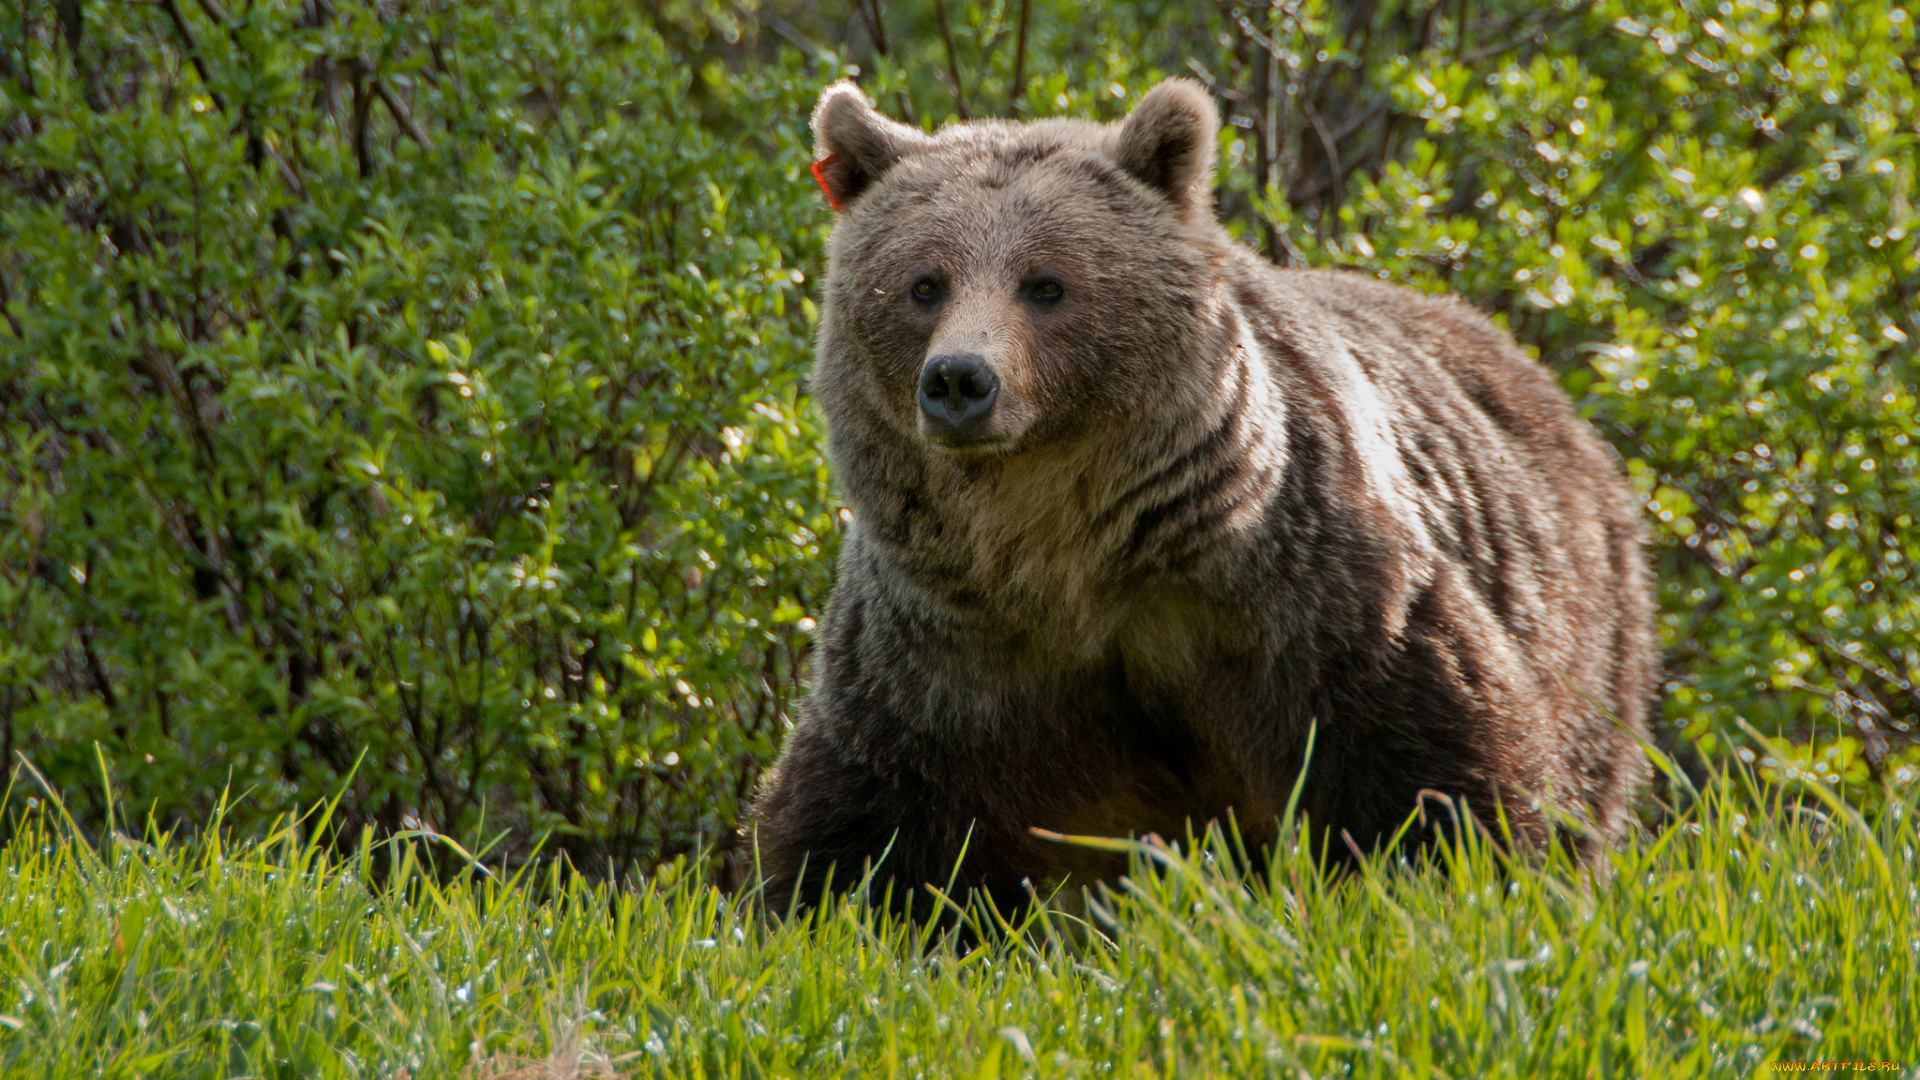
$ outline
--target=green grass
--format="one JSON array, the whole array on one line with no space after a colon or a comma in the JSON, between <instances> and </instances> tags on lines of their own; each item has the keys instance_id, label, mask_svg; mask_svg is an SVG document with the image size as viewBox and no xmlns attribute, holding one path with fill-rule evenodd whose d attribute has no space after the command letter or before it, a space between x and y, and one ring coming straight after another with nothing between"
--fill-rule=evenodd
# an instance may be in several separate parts
<instances>
[{"instance_id":1,"label":"green grass","mask_svg":"<svg viewBox=\"0 0 1920 1080\"><path fill-rule=\"evenodd\" d=\"M50 807L12 794L17 832L0 857L0 1067L8 1077L905 1076L1654 1076L1767 1074L1770 1060L1893 1060L1920 1074L1920 891L1912 795L1886 798L1869 819L1834 803L1815 813L1760 794L1749 782L1723 780L1679 824L1615 852L1610 875L1586 875L1555 858L1543 866L1507 865L1493 845L1471 839L1444 853L1446 873L1372 868L1329 885L1296 848L1259 881L1224 872L1226 860L1145 847L1103 933L1090 934L1059 915L990 934L993 944L969 952L845 904L802 923L771 923L698 881L597 885L553 867L513 882L470 871L447 883L422 872L423 849L401 846L386 886L372 887L374 855L334 859L293 826L260 841L79 840Z\"/></svg>"}]
</instances>

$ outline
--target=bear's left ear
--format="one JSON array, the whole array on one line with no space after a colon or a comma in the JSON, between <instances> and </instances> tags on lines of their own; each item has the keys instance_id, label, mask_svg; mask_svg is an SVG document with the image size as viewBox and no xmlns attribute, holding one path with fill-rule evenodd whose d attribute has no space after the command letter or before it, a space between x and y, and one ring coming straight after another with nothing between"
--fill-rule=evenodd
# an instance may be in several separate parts
<instances>
[{"instance_id":1,"label":"bear's left ear","mask_svg":"<svg viewBox=\"0 0 1920 1080\"><path fill-rule=\"evenodd\" d=\"M878 113L857 85L844 79L828 87L821 96L811 119L817 160L812 171L836 211L843 208L908 153L932 141L919 130L890 120Z\"/></svg>"},{"instance_id":2,"label":"bear's left ear","mask_svg":"<svg viewBox=\"0 0 1920 1080\"><path fill-rule=\"evenodd\" d=\"M1128 173L1185 208L1207 205L1213 165L1217 150L1218 112L1202 86L1186 78L1169 78L1152 89L1121 125L1112 148L1116 162Z\"/></svg>"}]
</instances>

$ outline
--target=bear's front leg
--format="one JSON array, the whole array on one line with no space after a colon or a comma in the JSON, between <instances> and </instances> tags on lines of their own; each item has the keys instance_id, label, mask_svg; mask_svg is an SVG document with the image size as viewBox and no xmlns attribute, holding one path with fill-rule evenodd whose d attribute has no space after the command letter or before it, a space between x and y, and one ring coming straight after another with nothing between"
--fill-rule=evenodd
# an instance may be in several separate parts
<instances>
[{"instance_id":1,"label":"bear's front leg","mask_svg":"<svg viewBox=\"0 0 1920 1080\"><path fill-rule=\"evenodd\" d=\"M997 877L981 853L1003 854L1030 841L989 820L984 808L956 791L944 750L897 728L888 744L850 738L827 723L803 723L793 734L779 764L769 777L755 810L755 835L767 909L779 914L795 904L810 908L830 892L845 893L867 882L866 896L901 913L929 914L936 901L919 886L952 881L958 891L990 886Z\"/></svg>"},{"instance_id":2,"label":"bear's front leg","mask_svg":"<svg viewBox=\"0 0 1920 1080\"><path fill-rule=\"evenodd\" d=\"M969 656L950 627L901 611L893 599L870 587L855 539L818 643L812 693L754 807L754 832L769 911L814 904L829 891L846 893L871 872L867 896L877 902L889 893L894 910L928 913L935 901L922 884L1018 895L1028 877L1039 885L1051 871L1049 845L1030 836L1027 826L1056 824L1031 817L1034 762L1053 760L1033 743L1048 705L1019 694L1021 722L1009 722L1005 681L984 670L957 668L948 658Z\"/></svg>"}]
</instances>

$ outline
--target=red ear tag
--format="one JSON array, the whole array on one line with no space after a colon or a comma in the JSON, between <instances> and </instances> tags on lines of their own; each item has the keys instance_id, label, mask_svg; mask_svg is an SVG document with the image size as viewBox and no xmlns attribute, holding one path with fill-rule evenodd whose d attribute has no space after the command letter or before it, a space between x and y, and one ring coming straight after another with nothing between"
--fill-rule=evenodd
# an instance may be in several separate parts
<instances>
[{"instance_id":1,"label":"red ear tag","mask_svg":"<svg viewBox=\"0 0 1920 1080\"><path fill-rule=\"evenodd\" d=\"M830 205L836 211L840 210L840 205L834 196L823 171L825 167L830 166L839 161L839 154L832 154L816 162L811 166L811 172Z\"/></svg>"}]
</instances>

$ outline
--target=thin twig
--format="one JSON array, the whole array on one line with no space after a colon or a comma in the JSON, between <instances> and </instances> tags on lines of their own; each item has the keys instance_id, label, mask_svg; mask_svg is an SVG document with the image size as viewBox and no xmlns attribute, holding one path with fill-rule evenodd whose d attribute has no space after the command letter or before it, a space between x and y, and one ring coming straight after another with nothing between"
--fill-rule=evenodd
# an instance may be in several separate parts
<instances>
[{"instance_id":1,"label":"thin twig","mask_svg":"<svg viewBox=\"0 0 1920 1080\"><path fill-rule=\"evenodd\" d=\"M177 0L162 0L162 5L184 43L189 60L200 77L217 109L223 113L228 110L223 95L215 88L209 72L200 52L200 46Z\"/></svg>"},{"instance_id":2,"label":"thin twig","mask_svg":"<svg viewBox=\"0 0 1920 1080\"><path fill-rule=\"evenodd\" d=\"M1259 198L1271 197L1273 188L1272 173L1276 155L1273 146L1274 115L1272 65L1275 61L1271 42L1264 42L1246 17L1236 12L1236 17L1245 39L1265 45L1266 58L1256 82L1254 107L1255 159L1255 187ZM1264 253L1270 261L1283 266L1292 265L1290 254L1281 246L1276 228L1270 216L1255 209L1261 230Z\"/></svg>"},{"instance_id":3,"label":"thin twig","mask_svg":"<svg viewBox=\"0 0 1920 1080\"><path fill-rule=\"evenodd\" d=\"M1277 243L1280 249L1286 253L1289 262L1285 265L1303 267L1308 266L1308 261L1303 251L1293 242L1290 232L1279 230L1276 234Z\"/></svg>"},{"instance_id":4,"label":"thin twig","mask_svg":"<svg viewBox=\"0 0 1920 1080\"><path fill-rule=\"evenodd\" d=\"M826 56L826 50L809 38L790 23L771 12L763 12L761 16L763 21L780 36L800 49L811 60L818 62Z\"/></svg>"},{"instance_id":5,"label":"thin twig","mask_svg":"<svg viewBox=\"0 0 1920 1080\"><path fill-rule=\"evenodd\" d=\"M1329 189L1332 199L1332 209L1336 214L1342 201L1343 176L1337 144L1310 99L1302 95L1302 106L1309 122L1319 137L1328 160Z\"/></svg>"},{"instance_id":6,"label":"thin twig","mask_svg":"<svg viewBox=\"0 0 1920 1080\"><path fill-rule=\"evenodd\" d=\"M936 15L941 35L945 46L952 89L960 117L964 120L972 118L967 104L957 62L957 55L950 30L945 0L935 0Z\"/></svg>"},{"instance_id":7,"label":"thin twig","mask_svg":"<svg viewBox=\"0 0 1920 1080\"><path fill-rule=\"evenodd\" d=\"M303 181L290 162L273 146L262 138L262 144L268 157L275 163L294 194L303 201L309 201L308 193Z\"/></svg>"},{"instance_id":8,"label":"thin twig","mask_svg":"<svg viewBox=\"0 0 1920 1080\"><path fill-rule=\"evenodd\" d=\"M422 131L416 125L405 106L384 82L376 77L370 77L371 84L375 92L406 135L423 149L431 149L430 142Z\"/></svg>"},{"instance_id":9,"label":"thin twig","mask_svg":"<svg viewBox=\"0 0 1920 1080\"><path fill-rule=\"evenodd\" d=\"M881 0L858 0L859 13L867 28L870 39L878 56L885 57L888 51L885 31L882 19L880 4Z\"/></svg>"},{"instance_id":10,"label":"thin twig","mask_svg":"<svg viewBox=\"0 0 1920 1080\"><path fill-rule=\"evenodd\" d=\"M14 66L8 51L0 51L0 77L10 78L20 85L26 96L30 99L37 97L36 89L32 80L30 66L25 60L23 51L23 63L18 69Z\"/></svg>"},{"instance_id":11,"label":"thin twig","mask_svg":"<svg viewBox=\"0 0 1920 1080\"><path fill-rule=\"evenodd\" d=\"M1188 67L1201 81L1211 95L1225 102L1238 103L1243 99L1241 93L1218 81L1212 74L1199 60L1189 57L1186 62Z\"/></svg>"},{"instance_id":12,"label":"thin twig","mask_svg":"<svg viewBox=\"0 0 1920 1080\"><path fill-rule=\"evenodd\" d=\"M24 329L17 317L13 314L10 307L12 300L11 292L8 283L8 275L0 268L0 316L3 316L17 339L21 341L25 340Z\"/></svg>"},{"instance_id":13,"label":"thin twig","mask_svg":"<svg viewBox=\"0 0 1920 1080\"><path fill-rule=\"evenodd\" d=\"M151 3L165 10L183 42L189 59L202 81L217 110L224 114L228 111L227 102L215 87L201 54L199 44L177 0L136 0L136 2ZM305 185L288 161L261 137L258 144L267 158L271 159L296 195L304 201L308 198ZM211 20L224 25L228 16L215 0L197 0L198 6Z\"/></svg>"},{"instance_id":14,"label":"thin twig","mask_svg":"<svg viewBox=\"0 0 1920 1080\"><path fill-rule=\"evenodd\" d=\"M1376 100L1334 132L1332 137L1335 143L1342 143L1352 134L1384 113L1390 104L1390 99L1383 97Z\"/></svg>"},{"instance_id":15,"label":"thin twig","mask_svg":"<svg viewBox=\"0 0 1920 1080\"><path fill-rule=\"evenodd\" d=\"M1011 87L1009 95L1009 114L1013 113L1018 108L1024 89L1026 51L1029 21L1030 0L1021 0L1019 11L1015 56Z\"/></svg>"},{"instance_id":16,"label":"thin twig","mask_svg":"<svg viewBox=\"0 0 1920 1080\"><path fill-rule=\"evenodd\" d=\"M1889 686L1901 691L1914 705L1916 713L1920 713L1920 687L1916 687L1912 681L1902 678L1899 674L1861 654L1847 651L1830 633L1821 633L1817 637L1796 629L1796 633L1804 641L1824 648L1848 664L1856 665L1880 679Z\"/></svg>"},{"instance_id":17,"label":"thin twig","mask_svg":"<svg viewBox=\"0 0 1920 1080\"><path fill-rule=\"evenodd\" d=\"M74 68L82 83L84 99L91 110L97 113L105 112L110 104L100 84L98 67L87 59L84 36L84 19L79 0L55 0L53 5L57 20L70 52Z\"/></svg>"},{"instance_id":18,"label":"thin twig","mask_svg":"<svg viewBox=\"0 0 1920 1080\"><path fill-rule=\"evenodd\" d=\"M363 64L356 59L349 62L353 100L352 142L357 162L359 176L363 179L372 176L373 168L368 128L371 102L372 98L367 88L368 75Z\"/></svg>"},{"instance_id":19,"label":"thin twig","mask_svg":"<svg viewBox=\"0 0 1920 1080\"><path fill-rule=\"evenodd\" d=\"M1549 32L1565 22L1586 14L1592 6L1591 0L1559 15L1545 20L1519 35L1505 42L1479 50L1466 56L1461 62L1469 66L1515 48L1540 35Z\"/></svg>"}]
</instances>

